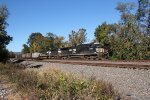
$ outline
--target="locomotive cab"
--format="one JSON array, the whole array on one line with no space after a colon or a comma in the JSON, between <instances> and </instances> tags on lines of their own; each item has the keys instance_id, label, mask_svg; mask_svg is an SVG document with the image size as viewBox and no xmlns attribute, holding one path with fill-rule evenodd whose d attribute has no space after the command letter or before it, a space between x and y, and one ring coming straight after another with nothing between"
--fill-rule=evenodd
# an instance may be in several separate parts
<instances>
[{"instance_id":1,"label":"locomotive cab","mask_svg":"<svg viewBox=\"0 0 150 100\"><path fill-rule=\"evenodd\" d=\"M98 43L95 43L91 46L94 48L96 55L97 53L97 58L100 59L104 59L108 58L108 52L105 48L101 47L103 46Z\"/></svg>"}]
</instances>

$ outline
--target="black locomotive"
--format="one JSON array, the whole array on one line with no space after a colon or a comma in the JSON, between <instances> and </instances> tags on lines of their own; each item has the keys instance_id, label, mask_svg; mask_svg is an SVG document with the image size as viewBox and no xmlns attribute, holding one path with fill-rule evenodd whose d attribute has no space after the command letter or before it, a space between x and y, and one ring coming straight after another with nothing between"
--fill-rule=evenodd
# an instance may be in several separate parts
<instances>
[{"instance_id":1,"label":"black locomotive","mask_svg":"<svg viewBox=\"0 0 150 100\"><path fill-rule=\"evenodd\" d=\"M102 47L99 43L92 43L88 44L81 44L76 46L64 48L58 48L52 49L50 50L45 53L39 53L37 52L33 53L29 53L18 55L17 54L16 58L21 59L46 59L44 58L49 59L80 59L93 60L97 60L106 59L108 58L108 54L107 50Z\"/></svg>"},{"instance_id":2,"label":"black locomotive","mask_svg":"<svg viewBox=\"0 0 150 100\"><path fill-rule=\"evenodd\" d=\"M49 59L54 59L52 58L59 59L68 59L75 58L88 59L86 60L91 59L97 59L95 60L107 59L108 57L108 53L106 49L102 48L102 47L99 43L95 44L97 43L93 44L92 43L88 44L81 44L73 47L63 48L56 48L49 51L47 53Z\"/></svg>"}]
</instances>

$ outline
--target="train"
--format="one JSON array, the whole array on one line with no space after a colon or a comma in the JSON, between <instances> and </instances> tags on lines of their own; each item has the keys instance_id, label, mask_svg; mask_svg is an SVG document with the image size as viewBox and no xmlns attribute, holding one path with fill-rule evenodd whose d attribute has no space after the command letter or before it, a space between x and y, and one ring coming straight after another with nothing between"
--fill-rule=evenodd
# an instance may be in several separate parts
<instances>
[{"instance_id":1,"label":"train","mask_svg":"<svg viewBox=\"0 0 150 100\"><path fill-rule=\"evenodd\" d=\"M36 52L34 53L27 53L15 56L17 57L15 58L26 59L78 59L93 60L99 60L108 59L108 51L104 48L103 48L101 44L97 43L90 43L88 44L81 44L76 46L61 48L55 48L45 52L41 53Z\"/></svg>"}]
</instances>

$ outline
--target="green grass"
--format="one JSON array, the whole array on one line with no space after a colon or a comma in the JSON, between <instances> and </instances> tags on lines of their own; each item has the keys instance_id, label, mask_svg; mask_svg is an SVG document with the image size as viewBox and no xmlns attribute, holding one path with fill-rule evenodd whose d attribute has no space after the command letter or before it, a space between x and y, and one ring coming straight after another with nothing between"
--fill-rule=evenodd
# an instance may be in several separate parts
<instances>
[{"instance_id":1,"label":"green grass","mask_svg":"<svg viewBox=\"0 0 150 100\"><path fill-rule=\"evenodd\" d=\"M112 100L112 99L116 94L114 90L112 85L99 80L95 80L94 78L85 79L81 78L78 78L70 74L66 74L61 72L62 71L54 70L50 70L46 72L42 71L24 70L21 66L11 65L6 65L0 64L0 75L5 75L11 83L17 84L15 86L16 91L22 92L21 93L22 97L26 96L26 98L38 99L39 100L53 100L51 99L58 100Z\"/></svg>"}]
</instances>

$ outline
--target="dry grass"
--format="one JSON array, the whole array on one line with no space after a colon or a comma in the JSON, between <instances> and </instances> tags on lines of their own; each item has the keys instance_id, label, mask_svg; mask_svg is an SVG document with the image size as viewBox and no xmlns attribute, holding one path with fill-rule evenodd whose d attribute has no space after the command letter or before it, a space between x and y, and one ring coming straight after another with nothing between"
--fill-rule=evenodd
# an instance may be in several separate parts
<instances>
[{"instance_id":1,"label":"dry grass","mask_svg":"<svg viewBox=\"0 0 150 100\"><path fill-rule=\"evenodd\" d=\"M111 84L108 84L102 81L96 80L92 78L88 79L84 79L75 77L73 75L69 74L62 73L61 71L55 70L30 70L25 70L19 66L10 65L6 65L0 64L0 71L1 69L0 75L4 75L7 76L8 80L16 84L15 86L16 88L14 89L18 92L19 90L23 99L24 98L32 100L53 100L51 99L56 100L111 100L116 94Z\"/></svg>"}]
</instances>

